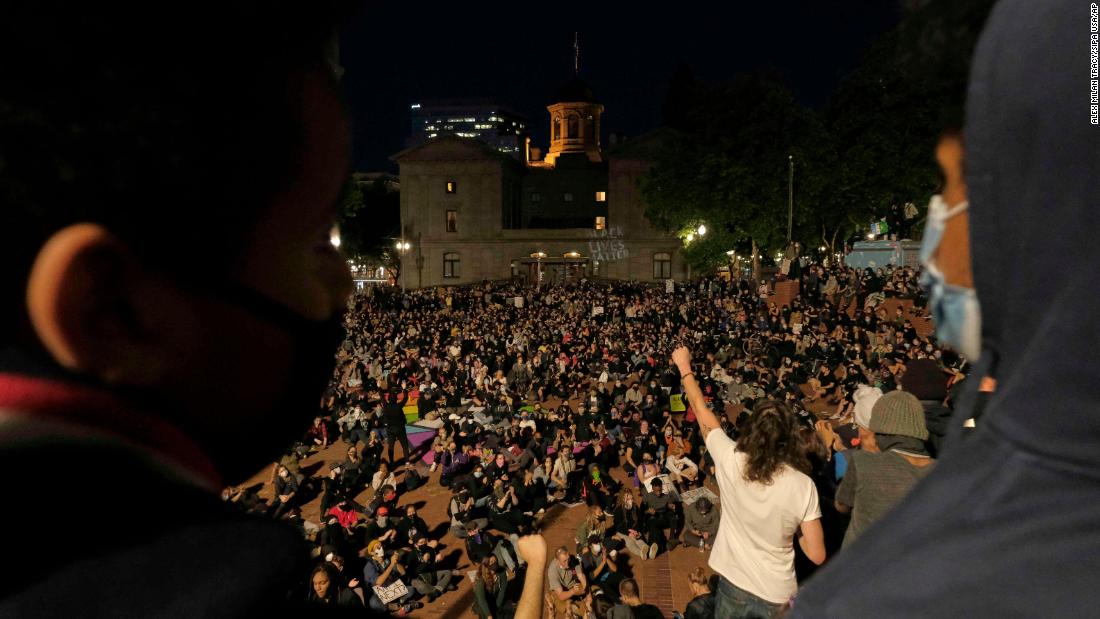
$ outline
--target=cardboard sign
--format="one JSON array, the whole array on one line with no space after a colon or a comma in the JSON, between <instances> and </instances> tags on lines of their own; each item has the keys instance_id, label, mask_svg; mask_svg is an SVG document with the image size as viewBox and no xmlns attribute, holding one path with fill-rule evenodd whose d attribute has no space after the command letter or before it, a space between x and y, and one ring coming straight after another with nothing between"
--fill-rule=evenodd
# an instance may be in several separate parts
<instances>
[{"instance_id":1,"label":"cardboard sign","mask_svg":"<svg viewBox=\"0 0 1100 619\"><path fill-rule=\"evenodd\" d=\"M594 306L592 311L592 315L595 316L604 314L604 307L602 306Z\"/></svg>"},{"instance_id":2,"label":"cardboard sign","mask_svg":"<svg viewBox=\"0 0 1100 619\"><path fill-rule=\"evenodd\" d=\"M701 498L706 498L711 501L712 504L716 505L720 504L718 496L713 493L709 488L703 487L696 488L681 494L681 500L685 505L689 505Z\"/></svg>"},{"instance_id":3,"label":"cardboard sign","mask_svg":"<svg viewBox=\"0 0 1100 619\"><path fill-rule=\"evenodd\" d=\"M670 396L670 412L683 412L687 409L683 401L683 394L674 394Z\"/></svg>"},{"instance_id":4,"label":"cardboard sign","mask_svg":"<svg viewBox=\"0 0 1100 619\"><path fill-rule=\"evenodd\" d=\"M375 594L383 604L388 604L408 594L408 590L405 584L399 579L388 586L376 586L372 587Z\"/></svg>"}]
</instances>

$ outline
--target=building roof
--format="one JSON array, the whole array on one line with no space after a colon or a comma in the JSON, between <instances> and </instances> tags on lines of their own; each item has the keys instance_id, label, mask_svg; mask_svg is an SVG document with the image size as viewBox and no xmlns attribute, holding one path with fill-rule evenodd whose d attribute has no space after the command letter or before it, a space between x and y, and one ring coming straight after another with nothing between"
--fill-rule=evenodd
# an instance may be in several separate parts
<instances>
[{"instance_id":1,"label":"building roof","mask_svg":"<svg viewBox=\"0 0 1100 619\"><path fill-rule=\"evenodd\" d=\"M499 151L481 140L474 138L462 137L451 134L444 134L401 151L391 156L389 160L400 163L407 161L448 161L497 160L517 163L516 159Z\"/></svg>"},{"instance_id":2,"label":"building roof","mask_svg":"<svg viewBox=\"0 0 1100 619\"><path fill-rule=\"evenodd\" d=\"M591 89L585 82L578 78L574 77L559 88L556 94L556 98L555 103L566 103L579 102L598 103Z\"/></svg>"}]
</instances>

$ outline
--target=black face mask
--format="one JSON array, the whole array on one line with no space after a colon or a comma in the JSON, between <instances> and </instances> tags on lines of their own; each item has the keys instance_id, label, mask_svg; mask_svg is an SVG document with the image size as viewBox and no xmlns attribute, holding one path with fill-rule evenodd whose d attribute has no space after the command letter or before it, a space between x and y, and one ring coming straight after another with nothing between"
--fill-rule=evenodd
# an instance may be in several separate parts
<instances>
[{"instance_id":1,"label":"black face mask","mask_svg":"<svg viewBox=\"0 0 1100 619\"><path fill-rule=\"evenodd\" d=\"M320 399L332 376L336 363L335 352L347 335L342 323L342 312L338 312L327 319L318 321L305 318L286 306L238 283L223 280L219 282L201 282L201 287L218 298L247 311L262 320L284 331L292 338L293 359L281 394L274 409L252 430L248 440L242 442L238 436L219 437L223 440L233 442L233 453L239 454L228 470L221 471L228 481L251 474L258 465L275 460L295 440L302 436L319 410Z\"/></svg>"}]
</instances>

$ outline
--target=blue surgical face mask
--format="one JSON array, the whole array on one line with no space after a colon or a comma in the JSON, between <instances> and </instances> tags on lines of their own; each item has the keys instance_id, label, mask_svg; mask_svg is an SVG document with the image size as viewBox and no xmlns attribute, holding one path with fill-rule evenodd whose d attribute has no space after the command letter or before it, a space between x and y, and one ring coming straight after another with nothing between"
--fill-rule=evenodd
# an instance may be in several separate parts
<instances>
[{"instance_id":1,"label":"blue surgical face mask","mask_svg":"<svg viewBox=\"0 0 1100 619\"><path fill-rule=\"evenodd\" d=\"M936 338L950 346L972 362L979 358L981 351L981 315L979 302L975 290L946 283L944 276L932 260L941 242L947 220L968 209L968 201L949 208L940 195L934 195L930 201L925 229L920 250L920 259L924 268L921 278L921 284L928 291L930 308L936 327Z\"/></svg>"}]
</instances>

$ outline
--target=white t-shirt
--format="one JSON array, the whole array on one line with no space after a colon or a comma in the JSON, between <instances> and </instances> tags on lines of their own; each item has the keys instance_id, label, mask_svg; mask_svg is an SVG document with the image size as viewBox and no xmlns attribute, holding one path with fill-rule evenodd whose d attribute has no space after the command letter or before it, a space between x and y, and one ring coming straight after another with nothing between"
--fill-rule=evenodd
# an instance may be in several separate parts
<instances>
[{"instance_id":1,"label":"white t-shirt","mask_svg":"<svg viewBox=\"0 0 1100 619\"><path fill-rule=\"evenodd\" d=\"M786 465L774 475L770 485L746 481L742 474L747 458L746 454L736 450L736 443L717 428L706 437L706 445L715 463L722 511L719 530L709 559L709 566L736 586L772 603L785 603L795 594L797 587L794 569L793 536L802 522L821 518L818 494L812 480L806 475Z\"/></svg>"}]
</instances>

